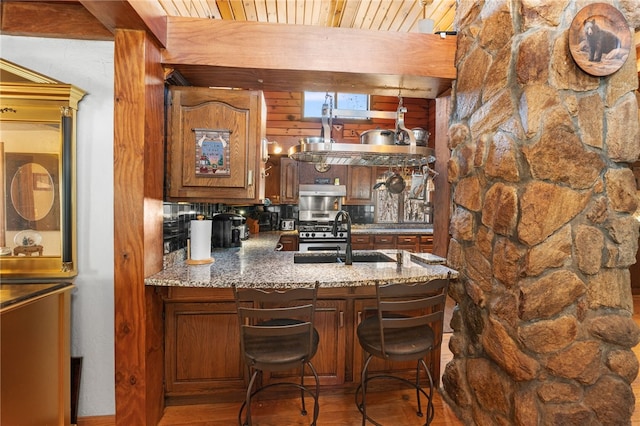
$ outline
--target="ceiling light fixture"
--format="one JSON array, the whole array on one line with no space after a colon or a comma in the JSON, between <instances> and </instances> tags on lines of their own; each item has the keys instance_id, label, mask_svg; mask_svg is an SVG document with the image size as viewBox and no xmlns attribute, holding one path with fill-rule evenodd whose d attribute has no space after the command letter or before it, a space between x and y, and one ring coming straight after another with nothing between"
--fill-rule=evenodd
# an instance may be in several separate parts
<instances>
[{"instance_id":1,"label":"ceiling light fixture","mask_svg":"<svg viewBox=\"0 0 640 426\"><path fill-rule=\"evenodd\" d=\"M434 23L433 19L426 19L426 7L432 4L434 0L421 0L421 4L423 9L423 15L422 19L418 20L418 32L426 34L430 34L433 33Z\"/></svg>"},{"instance_id":2,"label":"ceiling light fixture","mask_svg":"<svg viewBox=\"0 0 640 426\"><path fill-rule=\"evenodd\" d=\"M273 153L275 154L279 154L282 152L282 148L278 142L276 141L267 141L268 145L274 145L273 149Z\"/></svg>"}]
</instances>

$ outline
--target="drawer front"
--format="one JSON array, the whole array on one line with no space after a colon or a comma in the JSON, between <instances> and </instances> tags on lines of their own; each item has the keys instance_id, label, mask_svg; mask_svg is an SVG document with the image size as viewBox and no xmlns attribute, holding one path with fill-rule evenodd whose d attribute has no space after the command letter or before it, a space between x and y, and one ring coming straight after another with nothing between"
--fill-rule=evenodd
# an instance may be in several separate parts
<instances>
[{"instance_id":1,"label":"drawer front","mask_svg":"<svg viewBox=\"0 0 640 426\"><path fill-rule=\"evenodd\" d=\"M374 249L385 249L392 248L390 249L396 248L396 235L374 235Z\"/></svg>"},{"instance_id":2,"label":"drawer front","mask_svg":"<svg viewBox=\"0 0 640 426\"><path fill-rule=\"evenodd\" d=\"M373 248L373 239L371 235L352 235L351 239L352 245L353 250L367 250Z\"/></svg>"},{"instance_id":3,"label":"drawer front","mask_svg":"<svg viewBox=\"0 0 640 426\"><path fill-rule=\"evenodd\" d=\"M414 245L418 243L418 237L414 235L398 235L397 238L397 244L400 245Z\"/></svg>"}]
</instances>

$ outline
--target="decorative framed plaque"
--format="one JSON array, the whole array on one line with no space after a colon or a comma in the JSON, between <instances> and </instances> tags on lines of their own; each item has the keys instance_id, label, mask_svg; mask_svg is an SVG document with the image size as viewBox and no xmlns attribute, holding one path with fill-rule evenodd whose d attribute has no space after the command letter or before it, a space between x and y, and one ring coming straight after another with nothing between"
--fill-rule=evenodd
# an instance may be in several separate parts
<instances>
[{"instance_id":1,"label":"decorative framed plaque","mask_svg":"<svg viewBox=\"0 0 640 426\"><path fill-rule=\"evenodd\" d=\"M204 129L194 128L195 138L195 165L194 169L196 177L204 177L211 176L222 177L231 175L230 162L230 150L229 145L231 130L225 129Z\"/></svg>"},{"instance_id":2,"label":"decorative framed plaque","mask_svg":"<svg viewBox=\"0 0 640 426\"><path fill-rule=\"evenodd\" d=\"M603 3L593 3L580 10L573 19L569 31L569 44L571 55L579 67L585 72L594 76L607 76L621 68L628 58L632 41L632 35L628 23L620 11L611 5Z\"/></svg>"}]
</instances>

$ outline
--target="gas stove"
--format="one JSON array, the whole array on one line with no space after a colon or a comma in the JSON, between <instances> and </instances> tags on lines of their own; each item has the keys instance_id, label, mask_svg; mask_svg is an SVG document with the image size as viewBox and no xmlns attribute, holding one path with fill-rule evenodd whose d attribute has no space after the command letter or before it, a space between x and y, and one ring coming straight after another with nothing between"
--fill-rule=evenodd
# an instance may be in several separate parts
<instances>
[{"instance_id":1,"label":"gas stove","mask_svg":"<svg viewBox=\"0 0 640 426\"><path fill-rule=\"evenodd\" d=\"M298 227L299 239L299 251L340 250L344 250L346 246L347 238L346 224L339 224L336 235L333 235L333 223L321 222L300 222Z\"/></svg>"}]
</instances>

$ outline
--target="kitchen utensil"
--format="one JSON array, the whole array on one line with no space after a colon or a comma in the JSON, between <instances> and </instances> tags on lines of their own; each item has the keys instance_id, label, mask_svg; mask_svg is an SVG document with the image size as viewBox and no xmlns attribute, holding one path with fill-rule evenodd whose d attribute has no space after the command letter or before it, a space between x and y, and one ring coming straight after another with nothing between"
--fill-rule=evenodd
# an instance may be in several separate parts
<instances>
[{"instance_id":1,"label":"kitchen utensil","mask_svg":"<svg viewBox=\"0 0 640 426\"><path fill-rule=\"evenodd\" d=\"M376 145L395 145L395 132L391 130L379 129L373 129L363 132L360 137L361 144Z\"/></svg>"},{"instance_id":2,"label":"kitchen utensil","mask_svg":"<svg viewBox=\"0 0 640 426\"><path fill-rule=\"evenodd\" d=\"M399 194L406 188L406 184L404 179L399 173L395 172L388 177L385 182L379 182L374 185L372 189L378 189L384 185L391 194Z\"/></svg>"}]
</instances>

